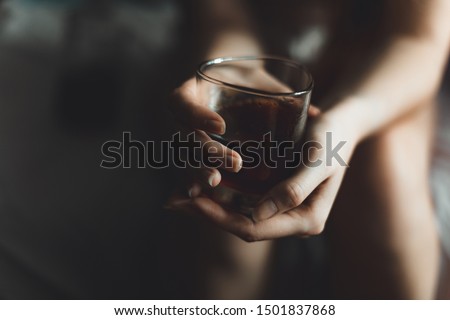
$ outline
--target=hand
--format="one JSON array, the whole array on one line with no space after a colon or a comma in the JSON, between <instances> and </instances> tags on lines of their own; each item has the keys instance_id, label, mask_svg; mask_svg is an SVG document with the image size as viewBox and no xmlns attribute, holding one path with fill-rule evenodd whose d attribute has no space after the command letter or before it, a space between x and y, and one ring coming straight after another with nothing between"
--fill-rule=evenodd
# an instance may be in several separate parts
<instances>
[{"instance_id":1,"label":"hand","mask_svg":"<svg viewBox=\"0 0 450 320\"><path fill-rule=\"evenodd\" d=\"M174 91L171 106L174 115L182 125L184 127L184 131L189 133L194 132L196 140L200 142L202 146L207 146L207 149L201 150L202 154L208 156L214 156L228 165L220 168L234 172L238 172L242 166L242 159L238 153L211 139L207 133L218 134L224 134L226 129L224 119L218 114L200 103L197 95L195 78L191 78ZM199 168L190 168L186 170L187 176L187 184L191 185L193 184L205 187L215 187L220 183L221 177L220 173L218 169L203 166ZM191 195L197 191L189 187L186 194Z\"/></svg>"},{"instance_id":2,"label":"hand","mask_svg":"<svg viewBox=\"0 0 450 320\"><path fill-rule=\"evenodd\" d=\"M171 209L203 216L224 229L247 241L255 241L278 238L292 235L307 236L319 234L323 230L346 169L345 164L339 163L336 159L348 162L356 143L352 142L351 135L340 128L339 123L324 115L312 120L312 124L308 136L310 141L314 141L316 147L322 145L322 149L313 148L309 150L308 156L310 162L299 168L293 176L277 185L265 195L256 209L253 221L238 213L231 212L201 193L201 186L193 185L196 191L191 198L175 193L170 200L169 205ZM331 162L327 158L327 152L334 148L338 155Z\"/></svg>"},{"instance_id":3,"label":"hand","mask_svg":"<svg viewBox=\"0 0 450 320\"><path fill-rule=\"evenodd\" d=\"M202 146L208 145L208 150L202 150L203 155L209 155L214 157L227 165L219 168L233 172L238 172L242 166L242 159L238 153L211 139L206 133L221 134L225 133L226 127L224 119L218 114L200 103L197 95L195 78L191 78L174 91L171 106L174 115L183 126L185 132L194 132L197 139L201 142ZM188 174L188 184L193 185L188 189L187 194L197 194L199 186L215 187L220 183L221 177L219 170L215 168L201 167L203 168L190 168L186 170ZM290 91L290 89L262 70L257 68L250 73L246 74L246 79L257 84L259 88L267 90L284 91L282 90ZM320 113L319 109L312 107L308 110L310 118ZM237 76L234 74L229 74L230 78Z\"/></svg>"},{"instance_id":4,"label":"hand","mask_svg":"<svg viewBox=\"0 0 450 320\"><path fill-rule=\"evenodd\" d=\"M278 234L273 234L273 230L283 231L276 226L278 219L278 213L287 216L291 215L288 211L294 212L294 206L285 203L285 194L279 194L282 187L278 186L263 199L273 202L272 209L276 206L277 212L268 213L268 202L264 202L254 215L257 222L252 221L238 213L231 213L226 210L202 193L202 189L218 186L221 179L220 172L216 169L203 167L195 169L189 169L188 192L179 189L171 198L167 206L174 210L196 213L205 216L223 228L247 240L267 239L292 234L292 232L286 230ZM195 79L190 79L174 92L173 110L175 115L188 129L196 131L201 141L217 144L217 153L233 158L235 164L229 170L236 172L241 168L242 160L237 153L210 139L206 133L224 134L225 128L225 121L216 113L200 104L196 94ZM289 90L268 75L258 73L254 75L262 82L262 86L278 90ZM309 111L310 118L316 117L321 113L317 108L311 107ZM253 232L262 232L261 236L254 236ZM295 177L291 177L291 184ZM269 219L272 215L276 216Z\"/></svg>"}]
</instances>

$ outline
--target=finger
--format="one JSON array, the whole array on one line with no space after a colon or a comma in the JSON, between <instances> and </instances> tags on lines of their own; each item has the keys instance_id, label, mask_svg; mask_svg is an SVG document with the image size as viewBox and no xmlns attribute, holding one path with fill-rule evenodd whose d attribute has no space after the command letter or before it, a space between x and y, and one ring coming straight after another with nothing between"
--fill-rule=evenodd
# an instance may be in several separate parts
<instances>
[{"instance_id":1,"label":"finger","mask_svg":"<svg viewBox=\"0 0 450 320\"><path fill-rule=\"evenodd\" d=\"M274 216L269 219L257 222L257 232L261 240L294 235L301 237L307 237L320 234L324 230L326 222L340 186L345 170L343 170L327 179L318 186L301 205L285 212Z\"/></svg>"},{"instance_id":2,"label":"finger","mask_svg":"<svg viewBox=\"0 0 450 320\"><path fill-rule=\"evenodd\" d=\"M192 182L188 183L185 187L181 186L177 187L171 194L164 205L164 208L169 210L176 211L180 211L181 205L190 202L194 198L200 196L202 193L202 186L197 182Z\"/></svg>"},{"instance_id":3,"label":"finger","mask_svg":"<svg viewBox=\"0 0 450 320\"><path fill-rule=\"evenodd\" d=\"M290 211L286 213L280 214L270 219L258 222L254 222L240 214L228 211L212 200L203 196L185 201L176 201L173 209L190 214L195 214L200 215L219 227L237 236L245 241L250 242L281 238L286 236L299 235L308 236L313 235L322 230L315 226L315 220L310 219L308 216L311 210L307 207L300 209L296 208L295 211Z\"/></svg>"},{"instance_id":4,"label":"finger","mask_svg":"<svg viewBox=\"0 0 450 320\"><path fill-rule=\"evenodd\" d=\"M299 209L303 211L301 212L288 212L281 214L279 214L269 219L256 222L255 227L255 240L264 240L275 239L295 235L301 235L299 234L307 235L310 228L310 222L307 218L307 214L303 212L309 210L306 208L304 209Z\"/></svg>"},{"instance_id":5,"label":"finger","mask_svg":"<svg viewBox=\"0 0 450 320\"><path fill-rule=\"evenodd\" d=\"M312 105L311 104L308 110L308 116L312 117L316 117L320 115L321 114L321 110L319 108Z\"/></svg>"},{"instance_id":6,"label":"finger","mask_svg":"<svg viewBox=\"0 0 450 320\"><path fill-rule=\"evenodd\" d=\"M180 133L178 145L173 144L173 154L175 166L187 169L192 175L200 169L205 168L218 168L233 172L239 172L243 165L242 157L235 151L212 139L203 131L197 130L189 132L189 130L185 130Z\"/></svg>"},{"instance_id":7,"label":"finger","mask_svg":"<svg viewBox=\"0 0 450 320\"><path fill-rule=\"evenodd\" d=\"M164 206L169 207L178 203L179 202L184 202L192 198L194 198L200 195L204 189L203 184L195 180L188 176L182 179L186 181L180 183L173 191L170 196L167 200Z\"/></svg>"},{"instance_id":8,"label":"finger","mask_svg":"<svg viewBox=\"0 0 450 320\"><path fill-rule=\"evenodd\" d=\"M304 237L319 234L323 229L334 198L340 183L334 183L331 189L328 184L333 184L331 178L321 187L324 192L319 192L315 195L310 204L305 204L266 220L254 222L242 215L227 210L209 198L203 195L190 199L185 196L178 196L173 198L169 209L195 215L200 215L219 227L235 235L248 242L258 241L278 238L295 235Z\"/></svg>"},{"instance_id":9,"label":"finger","mask_svg":"<svg viewBox=\"0 0 450 320\"><path fill-rule=\"evenodd\" d=\"M212 168L189 168L184 171L184 178L176 184L183 187L186 195L190 196L191 193L195 194L199 193L194 191L190 190L192 188L196 189L200 188L201 191L209 190L209 189L217 187L220 183L222 179L222 174L218 169Z\"/></svg>"},{"instance_id":10,"label":"finger","mask_svg":"<svg viewBox=\"0 0 450 320\"><path fill-rule=\"evenodd\" d=\"M270 218L278 213L285 212L302 204L315 188L323 182L326 177L326 171L320 168L311 168L305 167L300 170L293 176L278 184L265 195L257 207L253 216L256 221L261 221Z\"/></svg>"},{"instance_id":11,"label":"finger","mask_svg":"<svg viewBox=\"0 0 450 320\"><path fill-rule=\"evenodd\" d=\"M275 239L290 236L296 236L307 237L319 234L323 229L326 219L322 214L315 216L314 211L310 207L302 205L291 210L281 214L276 215L269 219L256 222L254 230L255 235L255 239L259 241L264 240Z\"/></svg>"},{"instance_id":12,"label":"finger","mask_svg":"<svg viewBox=\"0 0 450 320\"><path fill-rule=\"evenodd\" d=\"M220 182L221 180L221 175L219 170L215 168L210 168L204 167L204 168L189 170L188 173L190 177L190 182L188 182L189 187L190 186L196 184L200 184L202 187L207 188L213 188L217 186Z\"/></svg>"},{"instance_id":13,"label":"finger","mask_svg":"<svg viewBox=\"0 0 450 320\"><path fill-rule=\"evenodd\" d=\"M288 236L297 235L309 236L315 234L319 229L315 227L314 222L307 218L308 214L308 209L303 209L300 213L298 208L294 211L278 215L270 219L258 222L253 222L241 214L229 212L218 204L206 197L201 196L194 199L174 199L168 209L195 215L199 215L205 218L209 221L222 229L231 233L248 242L260 241L264 240L275 239Z\"/></svg>"},{"instance_id":14,"label":"finger","mask_svg":"<svg viewBox=\"0 0 450 320\"><path fill-rule=\"evenodd\" d=\"M217 203L205 196L200 196L188 201L180 201L175 204L174 209L178 209L180 211L188 213L194 213L202 216L212 223L225 230L247 241L254 241L254 223L249 219L243 215L238 213L228 211Z\"/></svg>"},{"instance_id":15,"label":"finger","mask_svg":"<svg viewBox=\"0 0 450 320\"><path fill-rule=\"evenodd\" d=\"M168 210L174 210L178 211L178 209L183 203L187 203L191 200L186 191L187 190L181 189L183 188L178 187L170 196L166 202L163 207Z\"/></svg>"},{"instance_id":16,"label":"finger","mask_svg":"<svg viewBox=\"0 0 450 320\"><path fill-rule=\"evenodd\" d=\"M202 189L203 189L201 184L197 182L192 182L192 183L188 185L187 192L189 198L194 198L200 196Z\"/></svg>"},{"instance_id":17,"label":"finger","mask_svg":"<svg viewBox=\"0 0 450 320\"><path fill-rule=\"evenodd\" d=\"M202 165L206 167L212 167L224 169L228 171L234 172L238 172L241 170L243 163L241 156L235 151L214 140L211 139L208 135L201 131L197 131L196 135L202 146L201 150L196 150L201 153L197 155L202 161Z\"/></svg>"},{"instance_id":18,"label":"finger","mask_svg":"<svg viewBox=\"0 0 450 320\"><path fill-rule=\"evenodd\" d=\"M172 109L174 114L181 122L186 124L193 128L212 133L221 134L225 134L225 121L221 116L207 107L202 105L199 101L196 92L196 86L195 79L192 78L181 85L173 94L173 98Z\"/></svg>"}]
</instances>

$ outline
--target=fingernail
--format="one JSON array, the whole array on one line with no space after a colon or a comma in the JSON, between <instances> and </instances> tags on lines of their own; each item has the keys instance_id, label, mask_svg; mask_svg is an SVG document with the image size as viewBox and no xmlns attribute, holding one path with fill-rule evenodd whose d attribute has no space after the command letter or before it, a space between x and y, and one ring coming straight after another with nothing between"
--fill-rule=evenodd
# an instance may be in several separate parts
<instances>
[{"instance_id":1,"label":"fingernail","mask_svg":"<svg viewBox=\"0 0 450 320\"><path fill-rule=\"evenodd\" d=\"M189 198L194 198L201 194L201 187L197 184L196 184L192 186L188 189L188 194Z\"/></svg>"},{"instance_id":2,"label":"fingernail","mask_svg":"<svg viewBox=\"0 0 450 320\"><path fill-rule=\"evenodd\" d=\"M210 175L210 176L208 180L208 184L212 187L214 187L218 185L220 181L217 174L214 174Z\"/></svg>"},{"instance_id":3,"label":"fingernail","mask_svg":"<svg viewBox=\"0 0 450 320\"><path fill-rule=\"evenodd\" d=\"M208 184L212 187L215 185L213 184L214 182L214 177L215 176L211 175L208 180Z\"/></svg>"},{"instance_id":4,"label":"fingernail","mask_svg":"<svg viewBox=\"0 0 450 320\"><path fill-rule=\"evenodd\" d=\"M204 173L205 179L210 186L213 187L217 186L219 184L220 180L220 175L215 172L205 171Z\"/></svg>"},{"instance_id":5,"label":"fingernail","mask_svg":"<svg viewBox=\"0 0 450 320\"><path fill-rule=\"evenodd\" d=\"M265 220L271 217L277 213L278 209L275 203L271 199L267 199L260 205L258 207L254 216L255 220L260 221Z\"/></svg>"},{"instance_id":6,"label":"fingernail","mask_svg":"<svg viewBox=\"0 0 450 320\"><path fill-rule=\"evenodd\" d=\"M205 122L206 130L209 131L220 134L224 134L225 132L225 124L223 121L217 120L206 120Z\"/></svg>"},{"instance_id":7,"label":"fingernail","mask_svg":"<svg viewBox=\"0 0 450 320\"><path fill-rule=\"evenodd\" d=\"M227 155L226 163L225 164L227 169L231 169L235 172L239 172L241 170L243 163L242 165L242 160L240 157L232 155Z\"/></svg>"}]
</instances>

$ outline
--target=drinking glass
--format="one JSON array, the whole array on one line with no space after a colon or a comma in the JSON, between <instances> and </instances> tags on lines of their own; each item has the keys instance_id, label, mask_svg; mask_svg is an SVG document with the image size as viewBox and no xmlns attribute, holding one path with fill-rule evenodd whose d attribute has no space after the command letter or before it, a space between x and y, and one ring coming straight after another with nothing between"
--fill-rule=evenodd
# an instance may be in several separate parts
<instances>
[{"instance_id":1,"label":"drinking glass","mask_svg":"<svg viewBox=\"0 0 450 320\"><path fill-rule=\"evenodd\" d=\"M268 56L254 57L228 57L215 59L202 63L196 72L198 96L203 104L223 117L226 124L226 131L223 135L210 134L211 138L240 153L243 159L243 168L237 173L221 170L222 180L218 186L210 191L210 195L215 201L232 210L250 216L263 194L292 173L292 164L302 159L294 159L304 133L313 85L313 79L305 67L292 60Z\"/></svg>"}]
</instances>

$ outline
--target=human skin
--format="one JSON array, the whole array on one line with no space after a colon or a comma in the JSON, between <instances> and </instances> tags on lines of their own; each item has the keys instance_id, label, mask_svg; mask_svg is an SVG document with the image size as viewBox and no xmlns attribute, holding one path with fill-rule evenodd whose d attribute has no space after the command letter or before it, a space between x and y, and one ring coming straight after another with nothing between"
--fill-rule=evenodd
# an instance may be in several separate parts
<instances>
[{"instance_id":1,"label":"human skin","mask_svg":"<svg viewBox=\"0 0 450 320\"><path fill-rule=\"evenodd\" d=\"M439 250L427 177L432 128L432 100L438 88L449 49L450 25L446 15L450 10L450 3L445 0L433 0L421 5L420 14L395 20L396 13L409 8L413 4L405 0L388 7L393 18L386 21L387 28L383 28L384 47L377 54L377 59L348 92L320 114L315 114L310 123L309 138L324 145L326 132L333 132L333 141L347 141L339 154L350 165L351 170L335 163L312 168L301 168L290 178L276 186L266 194L255 212L253 221L241 215L227 210L206 196L201 189L218 186L221 174L215 169L206 169L196 175L186 194L175 193L168 205L175 210L201 215L225 230L249 242L274 239L287 236L310 236L322 233L331 211L330 230L333 247L332 256L336 295L340 297L367 298L432 298L436 287ZM216 133L224 132L226 125L218 115L196 102L195 84L191 79L175 91L175 112L181 113L193 129ZM242 16L242 21L231 28L220 26L211 38L207 57L230 55L257 54L261 52L258 42L251 33L246 18ZM266 263L271 242L261 242L261 256L252 260ZM325 160L324 151L316 150L315 158ZM244 248L248 245L230 240L236 248ZM233 5L240 6L238 0Z\"/></svg>"}]
</instances>

